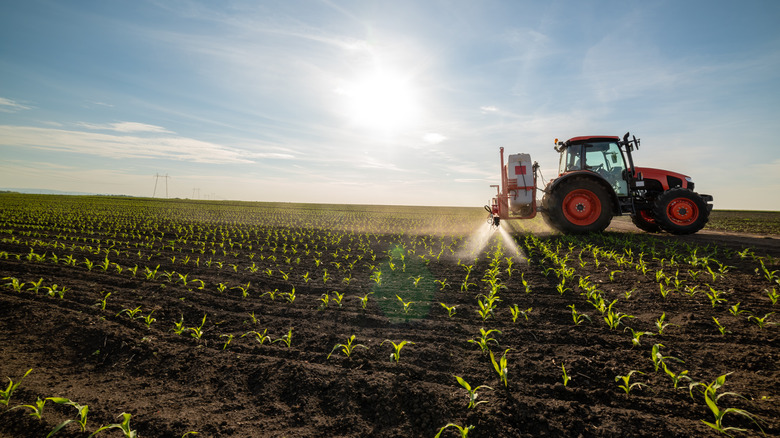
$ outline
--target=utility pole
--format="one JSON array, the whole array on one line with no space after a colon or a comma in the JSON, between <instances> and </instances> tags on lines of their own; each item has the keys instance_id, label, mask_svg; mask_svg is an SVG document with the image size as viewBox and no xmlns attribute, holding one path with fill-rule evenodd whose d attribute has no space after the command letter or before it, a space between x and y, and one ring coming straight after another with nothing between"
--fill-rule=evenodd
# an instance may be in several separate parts
<instances>
[{"instance_id":1,"label":"utility pole","mask_svg":"<svg viewBox=\"0 0 780 438\"><path fill-rule=\"evenodd\" d=\"M155 185L153 195L153 199L156 195L156 191L159 178L164 178L165 180L165 197L168 198L168 180L170 177L167 173L164 175L160 175L158 172L155 176Z\"/></svg>"}]
</instances>

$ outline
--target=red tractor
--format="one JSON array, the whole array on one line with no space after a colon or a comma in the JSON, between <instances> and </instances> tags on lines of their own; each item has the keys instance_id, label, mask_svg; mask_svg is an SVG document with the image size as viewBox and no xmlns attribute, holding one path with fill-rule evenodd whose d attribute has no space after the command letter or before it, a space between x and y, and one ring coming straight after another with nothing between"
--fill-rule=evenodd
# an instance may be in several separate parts
<instances>
[{"instance_id":1,"label":"red tractor","mask_svg":"<svg viewBox=\"0 0 780 438\"><path fill-rule=\"evenodd\" d=\"M571 234L603 231L610 223L613 216L629 214L637 227L648 232L668 232L674 234L692 234L703 228L708 220L714 197L694 192L694 184L689 176L669 171L634 166L632 151L639 148L640 141L626 133L622 140L615 136L586 136L572 138L564 142L556 141L555 149L560 155L558 176L547 184L539 207L536 202L537 163L531 164L529 154L510 155L508 163L504 164L503 148L500 149L501 161L501 186L495 186L498 192L490 206L484 206L490 214L488 221L497 227L502 219L531 219L540 211L547 225L562 232Z\"/></svg>"}]
</instances>

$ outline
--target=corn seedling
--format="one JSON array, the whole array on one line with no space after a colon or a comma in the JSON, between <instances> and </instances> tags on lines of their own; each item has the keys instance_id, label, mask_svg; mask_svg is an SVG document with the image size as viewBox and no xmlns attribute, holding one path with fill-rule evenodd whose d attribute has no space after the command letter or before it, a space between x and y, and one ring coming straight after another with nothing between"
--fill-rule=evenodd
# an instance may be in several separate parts
<instances>
[{"instance_id":1,"label":"corn seedling","mask_svg":"<svg viewBox=\"0 0 780 438\"><path fill-rule=\"evenodd\" d=\"M618 300L615 300L608 306L606 315L603 317L608 326L613 330L617 329L620 324L622 319L627 318L634 318L634 316L630 315L623 314L619 312L612 312L612 305Z\"/></svg>"},{"instance_id":2,"label":"corn seedling","mask_svg":"<svg viewBox=\"0 0 780 438\"><path fill-rule=\"evenodd\" d=\"M286 335L282 337L272 341L272 343L280 342L284 343L289 349L291 346L291 342L293 330L291 327Z\"/></svg>"},{"instance_id":3,"label":"corn seedling","mask_svg":"<svg viewBox=\"0 0 780 438\"><path fill-rule=\"evenodd\" d=\"M385 344L387 341L393 345L393 351L390 355L390 359L398 363L400 359L400 352L403 347L408 344L412 345L415 343L408 341L402 341L397 344L389 339L383 341L380 346Z\"/></svg>"},{"instance_id":4,"label":"corn seedling","mask_svg":"<svg viewBox=\"0 0 780 438\"><path fill-rule=\"evenodd\" d=\"M174 322L174 328L170 330L173 331L176 335L180 335L187 329L184 327L184 323L183 314L178 322Z\"/></svg>"},{"instance_id":5,"label":"corn seedling","mask_svg":"<svg viewBox=\"0 0 780 438\"><path fill-rule=\"evenodd\" d=\"M366 310L368 302L369 296L370 295L374 293L372 292L370 292L368 293L362 297L358 296L357 298L360 299L361 303L361 308L364 310Z\"/></svg>"},{"instance_id":6,"label":"corn seedling","mask_svg":"<svg viewBox=\"0 0 780 438\"><path fill-rule=\"evenodd\" d=\"M655 325L658 330L658 335L662 337L664 332L667 327L677 324L666 323L664 322L666 317L665 312L655 321Z\"/></svg>"},{"instance_id":7,"label":"corn seedling","mask_svg":"<svg viewBox=\"0 0 780 438\"><path fill-rule=\"evenodd\" d=\"M223 348L221 349L225 350L229 345L234 337L234 335L232 334L223 334L219 336L227 338L226 342L223 344Z\"/></svg>"},{"instance_id":8,"label":"corn seedling","mask_svg":"<svg viewBox=\"0 0 780 438\"><path fill-rule=\"evenodd\" d=\"M341 308L342 306L342 302L344 294L336 291L333 291L332 292L334 295L335 296L331 299Z\"/></svg>"},{"instance_id":9,"label":"corn seedling","mask_svg":"<svg viewBox=\"0 0 780 438\"><path fill-rule=\"evenodd\" d=\"M10 408L10 410L22 408L29 408L31 411L29 415L41 421L41 417L45 403L46 403L46 399L41 400L39 396L34 405L18 405Z\"/></svg>"},{"instance_id":10,"label":"corn seedling","mask_svg":"<svg viewBox=\"0 0 780 438\"><path fill-rule=\"evenodd\" d=\"M454 306L449 306L444 303L440 303L442 302L438 303L447 311L448 315L450 318L454 316L456 313L456 307L458 306L452 305Z\"/></svg>"},{"instance_id":11,"label":"corn seedling","mask_svg":"<svg viewBox=\"0 0 780 438\"><path fill-rule=\"evenodd\" d=\"M620 270L609 271L609 280L610 282L614 282L615 280L615 275L619 273L620 273L624 272Z\"/></svg>"},{"instance_id":12,"label":"corn seedling","mask_svg":"<svg viewBox=\"0 0 780 438\"><path fill-rule=\"evenodd\" d=\"M759 329L763 329L767 325L775 325L776 323L767 321L767 318L775 313L776 312L772 312L765 314L764 317L760 317L753 315L748 316L748 321L753 321L758 325Z\"/></svg>"},{"instance_id":13,"label":"corn seedling","mask_svg":"<svg viewBox=\"0 0 780 438\"><path fill-rule=\"evenodd\" d=\"M495 338L489 337L491 333L495 332L501 335L501 331L495 329L487 330L487 332L484 328L480 328L480 338L476 340L471 338L468 342L476 344L480 347L482 352L485 353L489 351L489 345L491 341L495 343L496 346L500 346L498 342Z\"/></svg>"},{"instance_id":14,"label":"corn seedling","mask_svg":"<svg viewBox=\"0 0 780 438\"><path fill-rule=\"evenodd\" d=\"M563 384L565 386L567 386L570 380L571 381L572 380L567 373L564 364L561 364Z\"/></svg>"},{"instance_id":15,"label":"corn seedling","mask_svg":"<svg viewBox=\"0 0 780 438\"><path fill-rule=\"evenodd\" d=\"M111 294L111 292L105 292L104 290L104 295L102 299L98 301L95 305L99 307L100 307L101 310L105 310L106 304L108 298Z\"/></svg>"},{"instance_id":16,"label":"corn seedling","mask_svg":"<svg viewBox=\"0 0 780 438\"><path fill-rule=\"evenodd\" d=\"M632 370L626 375L622 375L616 376L615 380L618 384L619 388L623 389L626 394L630 394L631 390L637 387L641 389L642 385L640 382L630 383L631 376L635 373L644 374L643 372L636 370Z\"/></svg>"},{"instance_id":17,"label":"corn seedling","mask_svg":"<svg viewBox=\"0 0 780 438\"><path fill-rule=\"evenodd\" d=\"M0 403L7 406L13 393L18 387L21 383L24 378L31 373L32 369L29 369L15 384L10 377L8 378L9 382L8 387L4 390L0 390Z\"/></svg>"},{"instance_id":18,"label":"corn seedling","mask_svg":"<svg viewBox=\"0 0 780 438\"><path fill-rule=\"evenodd\" d=\"M127 314L131 319L135 319L137 314L141 311L141 306L139 306L134 309L130 309L128 308L122 309L118 314L117 312L116 316L119 316L123 314Z\"/></svg>"},{"instance_id":19,"label":"corn seedling","mask_svg":"<svg viewBox=\"0 0 780 438\"><path fill-rule=\"evenodd\" d=\"M435 436L434 438L440 438L443 431L451 427L456 428L460 433L462 438L468 438L468 434L470 430L474 429L474 426L471 425L463 427L453 423L448 423L447 425L443 426Z\"/></svg>"},{"instance_id":20,"label":"corn seedling","mask_svg":"<svg viewBox=\"0 0 780 438\"><path fill-rule=\"evenodd\" d=\"M156 319L152 317L153 311L155 310L151 311L149 315L145 316L142 316L141 319L143 319L144 323L146 324L147 328L150 328L151 324L157 321L156 320Z\"/></svg>"},{"instance_id":21,"label":"corn seedling","mask_svg":"<svg viewBox=\"0 0 780 438\"><path fill-rule=\"evenodd\" d=\"M709 292L705 292L707 296L710 300L713 308L714 308L719 304L728 301L720 296L725 293L721 291L718 291L711 286L707 284L708 288L709 288Z\"/></svg>"},{"instance_id":22,"label":"corn seedling","mask_svg":"<svg viewBox=\"0 0 780 438\"><path fill-rule=\"evenodd\" d=\"M41 289L45 289L45 286L42 286L43 278L39 278L38 282L32 281L30 283L31 287L27 288L27 291L31 291L37 294Z\"/></svg>"},{"instance_id":23,"label":"corn seedling","mask_svg":"<svg viewBox=\"0 0 780 438\"><path fill-rule=\"evenodd\" d=\"M713 382L708 385L700 382L692 383L689 387L689 393L693 399L693 387L704 386L703 394L705 402L708 407L715 418L715 422L711 422L700 420L705 424L721 433L731 437L730 432L742 432L747 430L735 427L727 427L723 425L723 420L727 414L734 414L743 416L752 421L763 432L763 430L753 415L745 410L736 408L729 408L723 409L717 405L720 398L727 395L732 396L743 397L733 392L725 392L716 395L717 390L725 384L725 378L729 373L717 377Z\"/></svg>"},{"instance_id":24,"label":"corn seedling","mask_svg":"<svg viewBox=\"0 0 780 438\"><path fill-rule=\"evenodd\" d=\"M712 318L714 321L720 333L725 336L728 333L732 333L724 327L718 320L717 318L713 316Z\"/></svg>"},{"instance_id":25,"label":"corn seedling","mask_svg":"<svg viewBox=\"0 0 780 438\"><path fill-rule=\"evenodd\" d=\"M242 294L242 298L246 298L249 294L249 290L251 282L249 282L245 285L241 285L234 287L230 288L233 289L238 289L240 290Z\"/></svg>"},{"instance_id":26,"label":"corn seedling","mask_svg":"<svg viewBox=\"0 0 780 438\"><path fill-rule=\"evenodd\" d=\"M529 314L532 310L532 308L529 308L525 310L520 310L520 309L517 304L512 305L514 306L509 307L509 308L512 318L513 323L516 323L519 316L522 315L525 319L527 322Z\"/></svg>"},{"instance_id":27,"label":"corn seedling","mask_svg":"<svg viewBox=\"0 0 780 438\"><path fill-rule=\"evenodd\" d=\"M296 294L295 287L293 287L291 292L287 293L282 293L279 295L283 296L288 303L291 304L295 301L296 297Z\"/></svg>"},{"instance_id":28,"label":"corn seedling","mask_svg":"<svg viewBox=\"0 0 780 438\"><path fill-rule=\"evenodd\" d=\"M86 431L86 426L89 409L87 405L81 405L66 398L58 397L49 397L45 400L50 400L58 404L62 404L74 407L78 412L78 419L68 419L56 426L46 437L47 438L51 437L57 432L70 423L75 422L80 426L82 433Z\"/></svg>"},{"instance_id":29,"label":"corn seedling","mask_svg":"<svg viewBox=\"0 0 780 438\"><path fill-rule=\"evenodd\" d=\"M327 308L329 304L330 300L330 297L328 293L323 293L320 298L321 303L318 310L323 310Z\"/></svg>"},{"instance_id":30,"label":"corn seedling","mask_svg":"<svg viewBox=\"0 0 780 438\"><path fill-rule=\"evenodd\" d=\"M495 370L499 376L501 381L506 388L508 385L508 370L506 354L512 349L506 349L501 358L497 362L492 351L489 352L490 356L491 362Z\"/></svg>"},{"instance_id":31,"label":"corn seedling","mask_svg":"<svg viewBox=\"0 0 780 438\"><path fill-rule=\"evenodd\" d=\"M777 292L775 287L774 286L771 290L767 289L765 289L765 291L773 306L777 304L778 300L779 298L780 300L780 293Z\"/></svg>"},{"instance_id":32,"label":"corn seedling","mask_svg":"<svg viewBox=\"0 0 780 438\"><path fill-rule=\"evenodd\" d=\"M191 336L199 340L200 340L203 334L203 330L202 329L205 324L206 319L207 315L205 313L201 324L201 325L197 327L191 327L187 329L192 332Z\"/></svg>"},{"instance_id":33,"label":"corn seedling","mask_svg":"<svg viewBox=\"0 0 780 438\"><path fill-rule=\"evenodd\" d=\"M267 341L271 344L273 342L271 338L267 334L268 330L266 328L263 333L260 333L256 331L250 331L245 333L241 335L241 338L251 335L254 335L256 340L262 345Z\"/></svg>"},{"instance_id":34,"label":"corn seedling","mask_svg":"<svg viewBox=\"0 0 780 438\"><path fill-rule=\"evenodd\" d=\"M411 305L415 302L411 301L406 302L398 295L396 295L397 298L401 304L402 304L404 313L407 314L411 309Z\"/></svg>"},{"instance_id":35,"label":"corn seedling","mask_svg":"<svg viewBox=\"0 0 780 438\"><path fill-rule=\"evenodd\" d=\"M746 310L742 310L739 308L741 303L742 302L738 302L730 307L729 310L730 313L735 316L738 316L744 313L751 314L751 312Z\"/></svg>"},{"instance_id":36,"label":"corn seedling","mask_svg":"<svg viewBox=\"0 0 780 438\"><path fill-rule=\"evenodd\" d=\"M627 327L623 330L630 330L632 334L632 342L633 346L641 346L640 340L641 336L645 335L649 336L653 336L653 334L646 332L640 331L636 331L632 328L631 327Z\"/></svg>"},{"instance_id":37,"label":"corn seedling","mask_svg":"<svg viewBox=\"0 0 780 438\"><path fill-rule=\"evenodd\" d=\"M682 371L676 374L668 367L666 363L663 363L663 368L666 374L672 379L673 383L675 389L677 389L679 384L682 380L693 381L688 375L688 370Z\"/></svg>"},{"instance_id":38,"label":"corn seedling","mask_svg":"<svg viewBox=\"0 0 780 438\"><path fill-rule=\"evenodd\" d=\"M493 389L492 387L485 385L481 385L476 387L472 389L471 385L462 378L458 376L454 376L460 385L465 389L466 389L469 401L467 407L468 408L475 408L477 405L488 402L484 400L482 401L476 401L478 396L477 391L483 388L489 389Z\"/></svg>"},{"instance_id":39,"label":"corn seedling","mask_svg":"<svg viewBox=\"0 0 780 438\"><path fill-rule=\"evenodd\" d=\"M10 280L10 282L5 284L5 286L10 286L13 291L17 292L21 292L23 287L27 284L26 283L20 282L17 278L11 277L5 277L2 279L6 280Z\"/></svg>"},{"instance_id":40,"label":"corn seedling","mask_svg":"<svg viewBox=\"0 0 780 438\"><path fill-rule=\"evenodd\" d=\"M355 335L351 335L347 340L347 344L336 344L331 351L327 357L326 360L330 358L330 357L337 349L341 349L347 358L350 358L355 348L360 347L367 349L369 348L364 345L360 344L354 344L355 340Z\"/></svg>"},{"instance_id":41,"label":"corn seedling","mask_svg":"<svg viewBox=\"0 0 780 438\"><path fill-rule=\"evenodd\" d=\"M581 313L577 311L574 304L567 306L572 309L571 310L572 318L575 324L575 325L579 325L586 319L590 321L591 320L589 316L587 314Z\"/></svg>"},{"instance_id":42,"label":"corn seedling","mask_svg":"<svg viewBox=\"0 0 780 438\"><path fill-rule=\"evenodd\" d=\"M684 361L678 358L671 356L663 356L659 350L665 345L658 343L660 344L654 344L651 350L651 359L654 365L656 373L662 365L666 366L665 361L668 360L673 360L680 363L684 363Z\"/></svg>"},{"instance_id":43,"label":"corn seedling","mask_svg":"<svg viewBox=\"0 0 780 438\"><path fill-rule=\"evenodd\" d=\"M137 438L137 434L135 430L131 430L129 423L132 414L123 413L119 415L124 418L121 423L111 424L101 427L91 434L88 438L91 438L99 433L99 432L110 429L120 429L126 438Z\"/></svg>"}]
</instances>

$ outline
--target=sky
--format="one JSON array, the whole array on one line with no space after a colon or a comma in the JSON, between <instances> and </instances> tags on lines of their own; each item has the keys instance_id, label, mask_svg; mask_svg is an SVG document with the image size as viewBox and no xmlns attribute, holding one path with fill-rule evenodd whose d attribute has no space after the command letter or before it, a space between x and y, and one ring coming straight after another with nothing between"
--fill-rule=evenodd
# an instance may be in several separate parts
<instances>
[{"instance_id":1,"label":"sky","mask_svg":"<svg viewBox=\"0 0 780 438\"><path fill-rule=\"evenodd\" d=\"M145 0L10 0L0 4L0 188L50 189L74 192L202 199L323 203L482 206L496 193L490 186L499 182L499 146L509 153L530 153L546 182L556 176L558 159L552 142L582 135L636 135L642 143L634 158L638 165L672 170L692 177L698 192L714 195L715 209L780 210L780 164L775 129L780 126L780 3L774 0L704 1L344 0L215 1Z\"/></svg>"}]
</instances>

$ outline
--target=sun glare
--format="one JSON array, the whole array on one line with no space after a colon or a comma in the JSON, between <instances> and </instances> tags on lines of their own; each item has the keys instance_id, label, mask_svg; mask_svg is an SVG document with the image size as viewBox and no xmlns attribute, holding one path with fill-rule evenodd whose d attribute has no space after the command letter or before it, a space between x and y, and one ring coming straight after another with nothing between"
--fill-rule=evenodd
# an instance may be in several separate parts
<instances>
[{"instance_id":1,"label":"sun glare","mask_svg":"<svg viewBox=\"0 0 780 438\"><path fill-rule=\"evenodd\" d=\"M415 91L409 79L400 74L384 71L377 71L364 75L336 91L346 97L346 108L347 116L354 125L364 128L383 131L393 131L409 127L419 116L419 105Z\"/></svg>"}]
</instances>

